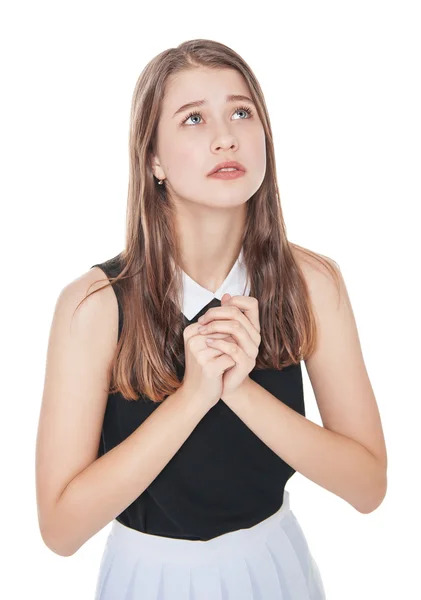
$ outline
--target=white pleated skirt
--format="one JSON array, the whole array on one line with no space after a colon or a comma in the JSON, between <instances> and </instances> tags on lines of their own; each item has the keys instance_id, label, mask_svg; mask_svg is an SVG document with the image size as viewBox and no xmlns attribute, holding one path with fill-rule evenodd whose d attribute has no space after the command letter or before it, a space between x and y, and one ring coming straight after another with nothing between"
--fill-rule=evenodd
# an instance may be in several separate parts
<instances>
[{"instance_id":1,"label":"white pleated skirt","mask_svg":"<svg viewBox=\"0 0 421 600\"><path fill-rule=\"evenodd\" d=\"M318 566L311 553L303 531L290 507L289 492L285 489L283 506L268 518L250 528L235 530L206 541L171 538L147 534L125 526L114 519L106 542L100 565L94 600L325 600L325 593Z\"/></svg>"}]
</instances>

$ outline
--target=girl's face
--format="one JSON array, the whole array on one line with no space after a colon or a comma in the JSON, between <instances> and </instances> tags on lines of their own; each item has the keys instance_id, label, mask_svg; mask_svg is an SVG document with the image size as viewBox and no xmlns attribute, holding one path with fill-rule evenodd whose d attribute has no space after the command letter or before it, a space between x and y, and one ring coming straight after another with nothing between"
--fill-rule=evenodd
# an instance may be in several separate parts
<instances>
[{"instance_id":1,"label":"girl's face","mask_svg":"<svg viewBox=\"0 0 421 600\"><path fill-rule=\"evenodd\" d=\"M209 207L234 207L244 203L260 188L266 169L265 133L255 108L247 85L241 74L235 70L226 68L218 70L203 67L185 71L169 78L157 130L157 154L153 161L155 177L166 180L164 184L171 198ZM207 175L219 162L236 160L245 167L244 176L229 180L212 178ZM203 105L181 108L184 104L204 100ZM249 98L234 99L226 100L229 94L243 95Z\"/></svg>"}]
</instances>

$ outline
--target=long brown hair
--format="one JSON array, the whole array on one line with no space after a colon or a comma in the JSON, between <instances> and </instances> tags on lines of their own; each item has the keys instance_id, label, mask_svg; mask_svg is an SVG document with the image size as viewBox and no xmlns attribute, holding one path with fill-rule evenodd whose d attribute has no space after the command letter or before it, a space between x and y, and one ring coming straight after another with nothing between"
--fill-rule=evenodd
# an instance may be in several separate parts
<instances>
[{"instance_id":1,"label":"long brown hair","mask_svg":"<svg viewBox=\"0 0 421 600\"><path fill-rule=\"evenodd\" d=\"M236 69L246 79L266 136L267 167L263 182L247 203L247 216L242 242L244 258L250 283L250 295L258 299L261 331L261 341L255 369L281 369L292 364L297 364L313 352L316 344L316 326L306 282L293 254L293 246L322 262L331 271L338 282L334 269L323 257L288 241L279 199L272 132L268 113L261 88L251 69L239 55L226 45L207 39L188 40L160 53L147 64L137 80L132 99L129 141L130 164L126 221L126 243L120 257L122 268L117 277L110 277L107 285L117 285L124 319L113 362L109 394L119 392L128 400L138 400L141 394L156 402L175 392L181 384L175 369L175 363L182 365L184 360L183 320L180 310L181 271L180 250L174 226L174 213L164 185L158 185L151 169L151 159L156 147L156 130L168 77L181 71L198 67Z\"/></svg>"}]
</instances>

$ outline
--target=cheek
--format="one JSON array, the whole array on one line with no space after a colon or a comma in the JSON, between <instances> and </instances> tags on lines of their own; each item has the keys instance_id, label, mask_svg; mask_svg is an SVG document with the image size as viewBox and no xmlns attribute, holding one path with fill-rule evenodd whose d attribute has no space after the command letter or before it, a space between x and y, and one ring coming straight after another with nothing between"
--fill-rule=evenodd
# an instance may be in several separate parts
<instances>
[{"instance_id":1,"label":"cheek","mask_svg":"<svg viewBox=\"0 0 421 600\"><path fill-rule=\"evenodd\" d=\"M259 186L263 180L266 170L266 143L265 136L263 128L261 131L256 132L256 136L253 136L253 140L249 147L250 152L249 157L250 164L254 165L253 171L258 182Z\"/></svg>"},{"instance_id":2,"label":"cheek","mask_svg":"<svg viewBox=\"0 0 421 600\"><path fill-rule=\"evenodd\" d=\"M165 142L165 147L167 150L165 158L165 166L167 173L171 172L173 178L177 176L177 173L189 173L193 167L197 171L200 167L200 160L204 153L198 145L198 139L188 139L188 136L174 136L175 137L169 135ZM173 140L177 137L177 141Z\"/></svg>"},{"instance_id":3,"label":"cheek","mask_svg":"<svg viewBox=\"0 0 421 600\"><path fill-rule=\"evenodd\" d=\"M196 194L203 190L203 186L206 182L206 174L213 163L212 155L207 163L204 158L209 152L206 146L202 147L197 139L191 141L187 140L179 141L171 146L167 155L165 169L172 186L175 191L182 195L190 193Z\"/></svg>"},{"instance_id":4,"label":"cheek","mask_svg":"<svg viewBox=\"0 0 421 600\"><path fill-rule=\"evenodd\" d=\"M190 166L194 166L196 171L200 168L200 164L201 158L204 153L197 143L191 143L179 144L175 150L175 154L174 159L179 168L186 171L190 170Z\"/></svg>"},{"instance_id":5,"label":"cheek","mask_svg":"<svg viewBox=\"0 0 421 600\"><path fill-rule=\"evenodd\" d=\"M182 196L191 197L206 194L207 188L203 185L209 182L206 177L207 172L214 162L209 152L209 143L204 141L203 149L196 134L191 140L187 135L182 139L178 136L167 135L162 145L168 150L162 158L165 171L172 184L174 191ZM260 127L243 139L239 138L239 150L247 164L253 165L252 172L248 174L248 185L250 189L247 193L253 194L260 186L263 180L266 169L266 147L264 130ZM212 197L214 202L213 182L211 182ZM208 161L204 162L204 156L210 157ZM177 143L173 140L177 136Z\"/></svg>"},{"instance_id":6,"label":"cheek","mask_svg":"<svg viewBox=\"0 0 421 600\"><path fill-rule=\"evenodd\" d=\"M266 141L265 134L262 128L257 137L256 142L254 146L256 154L256 161L262 166L266 167Z\"/></svg>"}]
</instances>

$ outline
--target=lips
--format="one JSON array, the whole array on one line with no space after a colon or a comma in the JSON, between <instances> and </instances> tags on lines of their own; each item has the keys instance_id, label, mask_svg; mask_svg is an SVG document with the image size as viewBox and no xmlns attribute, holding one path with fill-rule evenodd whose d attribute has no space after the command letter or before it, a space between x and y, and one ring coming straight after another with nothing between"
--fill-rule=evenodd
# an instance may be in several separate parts
<instances>
[{"instance_id":1,"label":"lips","mask_svg":"<svg viewBox=\"0 0 421 600\"><path fill-rule=\"evenodd\" d=\"M236 161L230 161L228 162L223 162L216 165L215 166L208 174L209 175L210 175L216 172L220 169L225 168L235 168L240 171L244 171L246 170L244 166L240 163Z\"/></svg>"}]
</instances>

